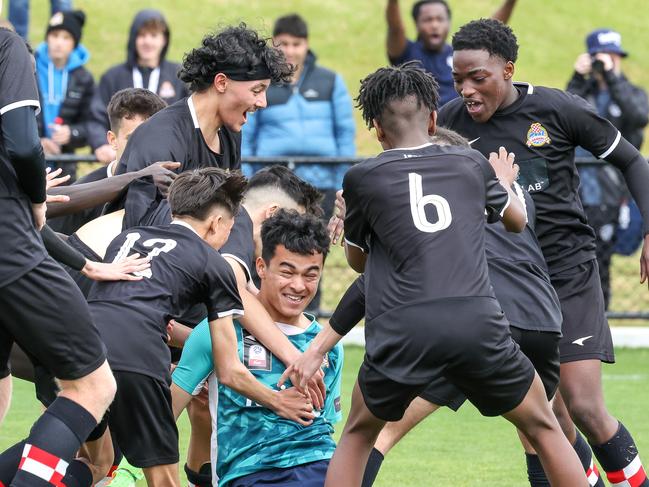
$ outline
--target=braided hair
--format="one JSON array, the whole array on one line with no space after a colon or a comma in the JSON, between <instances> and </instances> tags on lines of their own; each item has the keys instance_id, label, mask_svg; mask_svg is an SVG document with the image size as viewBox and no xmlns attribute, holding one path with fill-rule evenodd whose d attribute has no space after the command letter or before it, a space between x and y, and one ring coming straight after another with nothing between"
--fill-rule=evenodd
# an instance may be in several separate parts
<instances>
[{"instance_id":1,"label":"braided hair","mask_svg":"<svg viewBox=\"0 0 649 487\"><path fill-rule=\"evenodd\" d=\"M425 71L418 61L410 61L399 66L393 67L382 67L362 80L356 106L361 109L363 119L370 130L373 126L373 119L380 120L383 113L389 103L396 100L401 100L411 96L416 99L418 108L423 105L432 112L437 110L439 100L438 85L433 76Z\"/></svg>"}]
</instances>

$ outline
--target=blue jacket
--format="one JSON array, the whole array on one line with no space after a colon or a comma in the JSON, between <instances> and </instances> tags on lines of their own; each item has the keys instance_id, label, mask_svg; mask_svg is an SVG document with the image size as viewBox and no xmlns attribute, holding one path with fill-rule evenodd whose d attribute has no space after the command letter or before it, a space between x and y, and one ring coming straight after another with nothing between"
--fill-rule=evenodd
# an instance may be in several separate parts
<instances>
[{"instance_id":1,"label":"blue jacket","mask_svg":"<svg viewBox=\"0 0 649 487\"><path fill-rule=\"evenodd\" d=\"M51 126L57 117L63 118L63 123L69 125L72 133L70 143L63 147L63 152L71 152L76 148L86 145L86 123L88 116L88 108L94 92L94 82L92 76L84 66L88 61L90 57L89 53L83 45L78 45L72 52L65 67L61 69L57 69L50 60L47 43L41 43L37 48L35 54L37 79L40 93L41 112L39 116L39 136L44 137L51 137Z\"/></svg>"},{"instance_id":2,"label":"blue jacket","mask_svg":"<svg viewBox=\"0 0 649 487\"><path fill-rule=\"evenodd\" d=\"M353 157L355 153L355 123L353 117L351 98L340 75L316 65L316 56L309 51L300 79L296 85L271 84L267 93L268 107L250 115L242 133L242 157L249 156L296 156ZM342 187L342 179L349 165L326 165L298 165L295 171L300 177L321 189L338 189ZM262 166L253 165L243 170L256 170Z\"/></svg>"}]
</instances>

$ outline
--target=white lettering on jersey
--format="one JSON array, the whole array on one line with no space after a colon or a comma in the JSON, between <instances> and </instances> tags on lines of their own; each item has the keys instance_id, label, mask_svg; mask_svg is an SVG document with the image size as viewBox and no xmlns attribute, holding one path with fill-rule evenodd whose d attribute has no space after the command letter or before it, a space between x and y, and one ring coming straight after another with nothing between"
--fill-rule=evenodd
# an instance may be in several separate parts
<instances>
[{"instance_id":1,"label":"white lettering on jersey","mask_svg":"<svg viewBox=\"0 0 649 487\"><path fill-rule=\"evenodd\" d=\"M146 256L150 260L162 253L166 253L172 250L176 247L177 243L174 239L163 239L153 238L142 243L146 247L154 247ZM125 259L134 245L141 237L140 233L136 232L126 234L126 238L120 249L113 260L113 264L119 262ZM133 275L149 278L153 277L152 274L151 268L142 271L134 272ZM158 244L162 244L162 246L156 247L153 246Z\"/></svg>"},{"instance_id":2,"label":"white lettering on jersey","mask_svg":"<svg viewBox=\"0 0 649 487\"><path fill-rule=\"evenodd\" d=\"M449 227L452 221L452 217L450 207L447 200L439 195L423 195L423 184L421 175L414 173L409 173L410 205L414 224L417 229L423 232L430 233L434 233L445 229ZM426 216L425 207L430 204L434 205L439 219L433 223L429 222Z\"/></svg>"}]
</instances>

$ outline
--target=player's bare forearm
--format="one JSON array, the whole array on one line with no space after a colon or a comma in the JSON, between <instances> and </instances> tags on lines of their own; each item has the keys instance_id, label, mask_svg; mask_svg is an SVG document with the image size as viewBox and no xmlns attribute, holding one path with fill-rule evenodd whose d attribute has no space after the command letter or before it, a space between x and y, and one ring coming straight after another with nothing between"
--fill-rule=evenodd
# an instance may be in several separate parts
<instances>
[{"instance_id":1,"label":"player's bare forearm","mask_svg":"<svg viewBox=\"0 0 649 487\"><path fill-rule=\"evenodd\" d=\"M175 347L182 348L193 329L176 321L174 321L173 326L169 335L169 345Z\"/></svg>"},{"instance_id":2,"label":"player's bare forearm","mask_svg":"<svg viewBox=\"0 0 649 487\"><path fill-rule=\"evenodd\" d=\"M524 206L512 189L503 183L501 183L508 193L510 202L508 206L503 212L502 221L505 227L508 232L519 233L523 231L527 223L527 215Z\"/></svg>"},{"instance_id":3,"label":"player's bare forearm","mask_svg":"<svg viewBox=\"0 0 649 487\"><path fill-rule=\"evenodd\" d=\"M509 20L511 16L517 0L505 0L503 4L493 13L492 18L500 21L506 24Z\"/></svg>"},{"instance_id":4,"label":"player's bare forearm","mask_svg":"<svg viewBox=\"0 0 649 487\"><path fill-rule=\"evenodd\" d=\"M175 420L177 421L182 412L192 400L193 396L172 382L170 389L171 390L172 404L172 408Z\"/></svg>"},{"instance_id":5,"label":"player's bare forearm","mask_svg":"<svg viewBox=\"0 0 649 487\"><path fill-rule=\"evenodd\" d=\"M327 323L322 328L311 343L308 350L313 349L313 352L323 356L331 350L343 337L343 336L338 333Z\"/></svg>"},{"instance_id":6,"label":"player's bare forearm","mask_svg":"<svg viewBox=\"0 0 649 487\"><path fill-rule=\"evenodd\" d=\"M407 45L407 41L404 26L399 7L399 4L397 0L388 0L386 11L386 19L388 27L388 31L386 44L388 57L392 59L397 58L402 55Z\"/></svg>"},{"instance_id":7,"label":"player's bare forearm","mask_svg":"<svg viewBox=\"0 0 649 487\"><path fill-rule=\"evenodd\" d=\"M352 269L359 273L363 273L365 269L365 265L367 256L361 249L355 246L351 245L347 242L345 242L345 255L348 263Z\"/></svg>"}]
</instances>

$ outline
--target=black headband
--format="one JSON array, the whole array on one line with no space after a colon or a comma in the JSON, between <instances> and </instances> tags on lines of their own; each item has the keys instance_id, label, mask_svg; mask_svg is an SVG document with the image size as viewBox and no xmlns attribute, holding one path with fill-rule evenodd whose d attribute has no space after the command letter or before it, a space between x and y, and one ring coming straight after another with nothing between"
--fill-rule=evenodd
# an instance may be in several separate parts
<instances>
[{"instance_id":1,"label":"black headband","mask_svg":"<svg viewBox=\"0 0 649 487\"><path fill-rule=\"evenodd\" d=\"M229 78L236 81L248 81L268 79L272 77L269 69L265 63L259 63L251 67L244 67L231 65L227 65L217 71L224 74Z\"/></svg>"}]
</instances>

